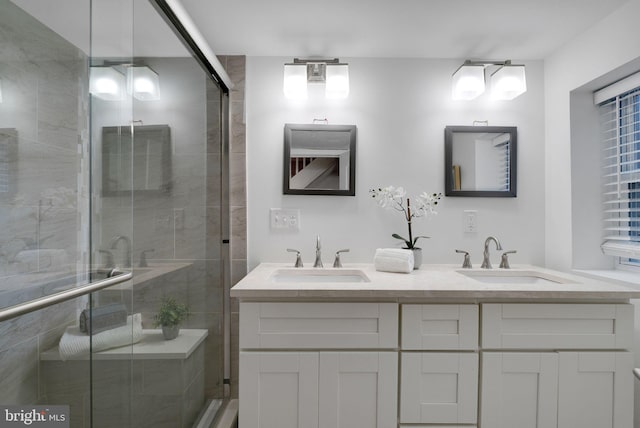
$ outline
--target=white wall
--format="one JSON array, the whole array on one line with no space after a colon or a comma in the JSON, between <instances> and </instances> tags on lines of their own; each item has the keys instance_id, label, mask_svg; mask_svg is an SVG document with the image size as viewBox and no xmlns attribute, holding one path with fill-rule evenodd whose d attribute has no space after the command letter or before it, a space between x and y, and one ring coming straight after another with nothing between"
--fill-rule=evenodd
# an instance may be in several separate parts
<instances>
[{"instance_id":1,"label":"white wall","mask_svg":"<svg viewBox=\"0 0 640 428\"><path fill-rule=\"evenodd\" d=\"M331 264L335 250L350 247L351 253L344 255L343 262L371 262L376 248L396 245L398 241L390 237L392 233L406 234L406 226L400 215L377 207L368 194L368 188L390 185L403 186L412 194L444 191L444 129L446 125L472 125L473 120L488 120L490 125L513 125L518 127L518 198L443 198L438 215L429 220L419 219L414 226L414 235L428 235L433 238L423 244L426 262L462 262L453 249L459 248L471 251L473 264L480 265L483 242L488 235L497 235L505 249L516 249L511 262L542 264L544 260L544 163L543 67L540 61L527 62L528 92L512 102L491 102L486 94L471 102L451 101L450 76L463 60L365 59L340 58L350 64L351 92L347 100L325 100L321 88L312 88L306 102L295 102L285 98L282 91L283 64L292 58L264 57L248 57L247 62L246 87L248 219L248 247L249 269L264 261L294 261L285 248L296 248L302 251L304 260L309 266L313 262L315 235L321 234L325 266ZM356 197L282 195L283 127L284 123L311 123L313 118L326 118L333 124L355 124L358 128ZM299 208L301 215L300 232L278 232L269 230L269 209L273 207ZM469 234L462 233L462 213L469 209L478 210L478 233Z\"/></svg>"},{"instance_id":2,"label":"white wall","mask_svg":"<svg viewBox=\"0 0 640 428\"><path fill-rule=\"evenodd\" d=\"M637 18L640 14L640 0L632 0L547 58L544 65L545 87L545 123L546 127L545 144L545 166L547 170L545 181L545 218L546 234L545 263L547 267L566 270L577 265L582 265L582 260L575 259L572 249L572 197L571 172L571 120L570 107L571 91L578 90L591 84L606 85L632 71L624 66L640 57L640 45L638 41ZM591 229L575 231L576 236L591 233L591 242L597 241L593 234L599 235L600 231ZM586 193L583 200L574 201L576 207L581 207L583 203L592 205L593 195ZM579 143L576 136L574 147L578 162L581 155ZM581 239L577 238L576 247L585 244Z\"/></svg>"},{"instance_id":3,"label":"white wall","mask_svg":"<svg viewBox=\"0 0 640 428\"><path fill-rule=\"evenodd\" d=\"M594 111L590 92L613 82L640 69L640 45L637 32L637 18L640 14L640 0L632 0L572 41L545 60L545 76L546 156L545 163L547 170L545 186L546 212L545 216L546 232L546 267L568 270L573 267L586 268L612 268L612 263L598 254L597 246L601 237L597 219L600 209L599 162L593 128L590 133L586 127L593 127ZM640 302L635 300L635 365L640 365ZM640 382L635 381L635 427L640 427ZM593 172L589 176L589 167Z\"/></svg>"}]
</instances>

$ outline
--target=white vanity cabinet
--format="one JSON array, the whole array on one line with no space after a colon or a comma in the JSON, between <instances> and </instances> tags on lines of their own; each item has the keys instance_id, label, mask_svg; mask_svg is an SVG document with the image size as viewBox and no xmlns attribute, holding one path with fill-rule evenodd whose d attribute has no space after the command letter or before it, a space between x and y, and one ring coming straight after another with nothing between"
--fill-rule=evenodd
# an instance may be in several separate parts
<instances>
[{"instance_id":1,"label":"white vanity cabinet","mask_svg":"<svg viewBox=\"0 0 640 428\"><path fill-rule=\"evenodd\" d=\"M345 270L296 268L276 263L262 263L231 289L231 296L240 299L239 428L633 428L634 384L632 353L634 333L633 306L628 301L640 298L640 291L615 284L533 266L512 267L509 271L503 269L462 271L453 265L425 265L407 275L376 271L372 264L357 264L352 268L364 282L342 282ZM481 277L502 277L496 283L483 281ZM555 280L526 282L533 278Z\"/></svg>"},{"instance_id":2,"label":"white vanity cabinet","mask_svg":"<svg viewBox=\"0 0 640 428\"><path fill-rule=\"evenodd\" d=\"M633 391L633 358L630 352L633 338L633 308L627 304L517 304L482 304L482 347L481 424L483 428L516 426L542 428L628 428L632 427Z\"/></svg>"},{"instance_id":3,"label":"white vanity cabinet","mask_svg":"<svg viewBox=\"0 0 640 428\"><path fill-rule=\"evenodd\" d=\"M243 302L240 306L240 415L239 423L242 428L361 428L388 428L397 426L398 342L398 305L394 303L307 303Z\"/></svg>"}]
</instances>

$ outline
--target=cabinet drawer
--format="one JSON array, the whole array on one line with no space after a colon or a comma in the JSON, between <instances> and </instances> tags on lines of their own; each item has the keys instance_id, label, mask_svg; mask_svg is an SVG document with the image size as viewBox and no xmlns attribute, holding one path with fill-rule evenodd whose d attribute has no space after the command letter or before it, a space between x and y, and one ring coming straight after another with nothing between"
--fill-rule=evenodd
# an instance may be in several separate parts
<instances>
[{"instance_id":1,"label":"cabinet drawer","mask_svg":"<svg viewBox=\"0 0 640 428\"><path fill-rule=\"evenodd\" d=\"M482 309L482 347L494 349L630 349L633 344L633 305L627 304L483 304Z\"/></svg>"},{"instance_id":2,"label":"cabinet drawer","mask_svg":"<svg viewBox=\"0 0 640 428\"><path fill-rule=\"evenodd\" d=\"M401 359L401 370L400 423L411 424L471 424L476 423L478 396L478 353L403 353Z\"/></svg>"},{"instance_id":3,"label":"cabinet drawer","mask_svg":"<svg viewBox=\"0 0 640 428\"><path fill-rule=\"evenodd\" d=\"M317 349L398 348L398 305L394 303L301 303L244 302L240 304L240 348L285 349Z\"/></svg>"},{"instance_id":4,"label":"cabinet drawer","mask_svg":"<svg viewBox=\"0 0 640 428\"><path fill-rule=\"evenodd\" d=\"M477 305L402 305L402 333L401 337L402 349L409 350L476 350L478 345L478 326L479 322Z\"/></svg>"}]
</instances>

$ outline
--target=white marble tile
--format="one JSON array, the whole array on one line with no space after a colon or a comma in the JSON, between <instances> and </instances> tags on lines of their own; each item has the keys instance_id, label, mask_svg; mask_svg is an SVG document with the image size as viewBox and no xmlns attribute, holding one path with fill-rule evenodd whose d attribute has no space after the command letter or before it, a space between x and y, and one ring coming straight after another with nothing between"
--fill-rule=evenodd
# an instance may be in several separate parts
<instances>
[{"instance_id":1,"label":"white marble tile","mask_svg":"<svg viewBox=\"0 0 640 428\"><path fill-rule=\"evenodd\" d=\"M36 336L31 339L0 352L0 403L7 404L14 404L33 403L37 402L39 396L38 379L38 341Z\"/></svg>"}]
</instances>

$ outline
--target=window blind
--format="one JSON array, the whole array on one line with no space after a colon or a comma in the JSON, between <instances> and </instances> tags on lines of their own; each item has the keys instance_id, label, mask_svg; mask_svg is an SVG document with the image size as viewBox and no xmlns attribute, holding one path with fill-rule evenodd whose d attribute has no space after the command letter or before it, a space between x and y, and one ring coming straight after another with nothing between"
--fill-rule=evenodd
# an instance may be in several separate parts
<instances>
[{"instance_id":1,"label":"window blind","mask_svg":"<svg viewBox=\"0 0 640 428\"><path fill-rule=\"evenodd\" d=\"M510 188L510 163L509 165L510 157L510 134L501 134L493 139L493 147L498 151L498 170L500 175L499 180L500 186L499 190L508 191Z\"/></svg>"},{"instance_id":2,"label":"window blind","mask_svg":"<svg viewBox=\"0 0 640 428\"><path fill-rule=\"evenodd\" d=\"M602 249L605 254L620 257L620 263L640 266L640 88L636 88L599 103L602 137L603 229L603 240Z\"/></svg>"}]
</instances>

